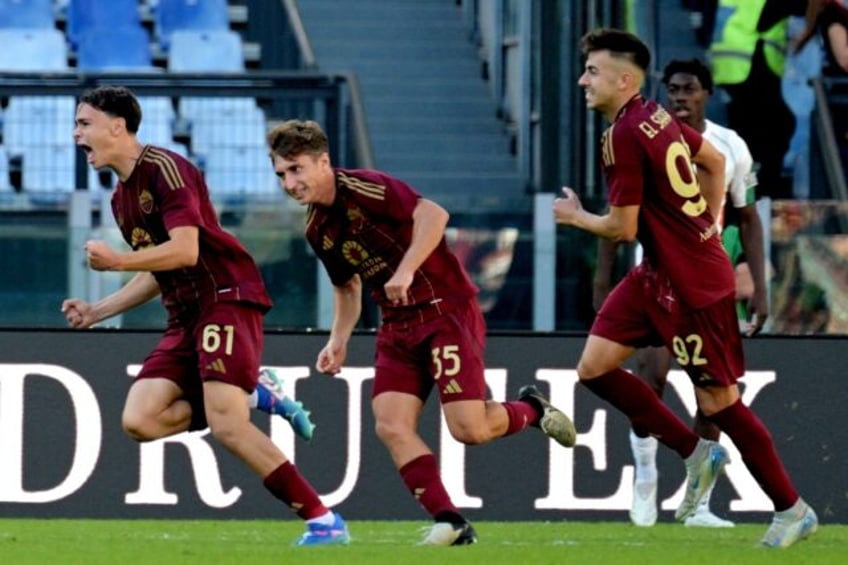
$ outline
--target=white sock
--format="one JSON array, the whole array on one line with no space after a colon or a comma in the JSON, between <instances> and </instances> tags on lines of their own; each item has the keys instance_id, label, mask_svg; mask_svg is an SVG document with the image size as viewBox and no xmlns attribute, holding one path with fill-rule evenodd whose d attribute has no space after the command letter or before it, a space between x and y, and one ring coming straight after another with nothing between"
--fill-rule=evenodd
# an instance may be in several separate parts
<instances>
[{"instance_id":1,"label":"white sock","mask_svg":"<svg viewBox=\"0 0 848 565\"><path fill-rule=\"evenodd\" d=\"M630 434L630 443L635 465L635 482L656 482L658 474L656 464L656 454L658 446L658 441L654 438L650 436L643 438L639 437L631 429Z\"/></svg>"},{"instance_id":2,"label":"white sock","mask_svg":"<svg viewBox=\"0 0 848 565\"><path fill-rule=\"evenodd\" d=\"M320 516L307 520L307 523L312 524L319 524L327 526L332 526L335 522L335 516L332 511L328 511L328 512Z\"/></svg>"}]
</instances>

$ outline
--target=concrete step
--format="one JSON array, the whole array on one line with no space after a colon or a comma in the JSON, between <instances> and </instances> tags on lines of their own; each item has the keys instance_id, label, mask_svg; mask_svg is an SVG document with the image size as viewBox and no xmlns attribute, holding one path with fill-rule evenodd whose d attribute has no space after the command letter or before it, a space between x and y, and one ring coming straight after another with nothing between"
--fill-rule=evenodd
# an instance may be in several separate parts
<instances>
[{"instance_id":1,"label":"concrete step","mask_svg":"<svg viewBox=\"0 0 848 565\"><path fill-rule=\"evenodd\" d=\"M478 116L482 119L489 119L494 120L496 116L496 109L493 101L483 98L476 97L458 98L443 97L423 98L410 98L386 96L369 96L365 95L365 109L369 114L384 113L392 117L413 116L431 118L447 119L464 117L465 118Z\"/></svg>"},{"instance_id":2,"label":"concrete step","mask_svg":"<svg viewBox=\"0 0 848 565\"><path fill-rule=\"evenodd\" d=\"M352 41L348 38L325 40L315 47L316 53L332 58L339 56L355 59L365 58L378 60L382 59L393 60L403 59L417 62L421 60L432 59L449 63L460 58L478 58L477 48L469 42L460 37L453 41L434 42L428 38L403 41L399 42L393 39L381 37L359 39Z\"/></svg>"},{"instance_id":3,"label":"concrete step","mask_svg":"<svg viewBox=\"0 0 848 565\"><path fill-rule=\"evenodd\" d=\"M517 165L515 160L508 158L506 154L500 155L494 154L484 155L476 153L460 153L440 152L436 153L418 152L388 152L384 153L376 153L375 157L381 166L395 170L409 170L418 169L442 172L443 174L460 173L467 171L474 171L486 174L517 174Z\"/></svg>"},{"instance_id":4,"label":"concrete step","mask_svg":"<svg viewBox=\"0 0 848 565\"><path fill-rule=\"evenodd\" d=\"M454 134L458 133L502 135L505 131L503 124L494 119L494 114L490 117L485 115L461 116L448 120L437 120L416 115L391 115L381 111L367 114L367 120L370 132L375 135L389 132L414 133L423 135L438 134Z\"/></svg>"},{"instance_id":5,"label":"concrete step","mask_svg":"<svg viewBox=\"0 0 848 565\"><path fill-rule=\"evenodd\" d=\"M415 97L451 96L466 97L474 97L491 100L489 85L479 77L463 77L435 80L428 77L420 77L403 80L395 80L384 77L360 77L360 86L363 92L368 95L404 97L408 98Z\"/></svg>"},{"instance_id":6,"label":"concrete step","mask_svg":"<svg viewBox=\"0 0 848 565\"><path fill-rule=\"evenodd\" d=\"M424 135L417 132L408 133L404 132L396 132L391 135L381 136L379 140L375 139L373 143L374 151L379 154L404 152L415 153L423 151L437 151L442 154L452 152L497 155L509 156L510 142L509 136L503 135L494 135L487 133L470 134L461 132L452 132L441 134Z\"/></svg>"},{"instance_id":7,"label":"concrete step","mask_svg":"<svg viewBox=\"0 0 848 565\"><path fill-rule=\"evenodd\" d=\"M478 78L480 74L480 64L478 60L472 58L451 61L433 60L412 61L404 59L382 59L376 60L347 58L342 54L338 56L317 56L319 66L323 71L344 70L352 70L364 80L374 77L379 77L389 80L414 80L426 76L440 80L457 80L471 77Z\"/></svg>"}]
</instances>

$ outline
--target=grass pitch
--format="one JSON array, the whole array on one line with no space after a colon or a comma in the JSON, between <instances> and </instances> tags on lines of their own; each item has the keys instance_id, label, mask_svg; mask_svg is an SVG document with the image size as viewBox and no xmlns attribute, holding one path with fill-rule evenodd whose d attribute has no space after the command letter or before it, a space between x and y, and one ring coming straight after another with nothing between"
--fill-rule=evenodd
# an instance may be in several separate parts
<instances>
[{"instance_id":1,"label":"grass pitch","mask_svg":"<svg viewBox=\"0 0 848 565\"><path fill-rule=\"evenodd\" d=\"M767 524L741 524L729 529L695 529L667 523L650 528L638 528L626 523L584 522L474 522L481 542L472 546L449 548L415 546L426 530L427 522L381 521L350 521L349 526L354 541L347 547L300 548L290 545L304 531L301 521L231 521L0 519L0 563L6 565L131 564L180 565L244 564L253 565L289 563L394 565L399 563L512 564L561 563L603 565L640 564L710 565L733 564L843 564L848 562L848 525L823 525L813 537L786 550L763 549L756 546Z\"/></svg>"}]
</instances>

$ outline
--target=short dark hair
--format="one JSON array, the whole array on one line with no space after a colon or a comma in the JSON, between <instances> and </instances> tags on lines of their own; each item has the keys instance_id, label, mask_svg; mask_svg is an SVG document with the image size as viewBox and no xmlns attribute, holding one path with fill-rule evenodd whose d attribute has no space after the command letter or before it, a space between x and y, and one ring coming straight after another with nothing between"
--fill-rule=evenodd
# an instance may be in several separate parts
<instances>
[{"instance_id":1,"label":"short dark hair","mask_svg":"<svg viewBox=\"0 0 848 565\"><path fill-rule=\"evenodd\" d=\"M317 122L310 120L303 121L299 120L289 120L276 125L267 135L267 142L271 152L284 158L289 158L297 156L303 153L308 153L314 156L329 152L329 145L327 137L321 127Z\"/></svg>"},{"instance_id":2,"label":"short dark hair","mask_svg":"<svg viewBox=\"0 0 848 565\"><path fill-rule=\"evenodd\" d=\"M117 86L102 86L86 90L80 97L78 102L88 105L111 116L124 118L127 130L133 134L137 133L142 117L142 110L136 97L128 88Z\"/></svg>"},{"instance_id":3,"label":"short dark hair","mask_svg":"<svg viewBox=\"0 0 848 565\"><path fill-rule=\"evenodd\" d=\"M608 50L613 56L626 58L647 73L651 58L650 52L646 44L633 34L625 31L609 28L599 28L586 33L581 39L581 51L584 56L596 51Z\"/></svg>"},{"instance_id":4,"label":"short dark hair","mask_svg":"<svg viewBox=\"0 0 848 565\"><path fill-rule=\"evenodd\" d=\"M664 68L662 79L662 83L667 86L673 75L679 73L694 75L699 81L702 87L710 93L713 93L714 86L711 71L702 61L697 58L683 60L672 60Z\"/></svg>"}]
</instances>

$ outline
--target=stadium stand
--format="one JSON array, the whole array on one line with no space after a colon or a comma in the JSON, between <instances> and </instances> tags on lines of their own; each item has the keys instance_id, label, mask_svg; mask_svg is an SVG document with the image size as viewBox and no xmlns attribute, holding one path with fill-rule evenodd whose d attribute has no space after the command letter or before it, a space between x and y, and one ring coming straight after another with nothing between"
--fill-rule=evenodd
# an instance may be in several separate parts
<instances>
[{"instance_id":1,"label":"stadium stand","mask_svg":"<svg viewBox=\"0 0 848 565\"><path fill-rule=\"evenodd\" d=\"M179 118L189 125L191 153L198 157L198 163L204 171L211 191L223 195L242 194L246 192L271 192L277 189L275 178L268 164L267 149L264 145L266 122L264 113L256 104L255 99L247 97L203 97L187 96L179 100ZM244 72L245 67L240 34L231 30L179 30L172 33L168 61L168 70L174 72L208 72L237 73Z\"/></svg>"},{"instance_id":2,"label":"stadium stand","mask_svg":"<svg viewBox=\"0 0 848 565\"><path fill-rule=\"evenodd\" d=\"M3 140L6 156L15 163L15 170L20 162L21 187L25 192L48 191L68 191L74 189L74 148L69 131L73 123L75 100L69 96L56 97L40 96L11 96L3 115ZM67 70L67 50L63 34L55 28L30 28L26 29L0 29L0 45L15 45L15 49L0 49L0 71L37 72L62 71Z\"/></svg>"},{"instance_id":3,"label":"stadium stand","mask_svg":"<svg viewBox=\"0 0 848 565\"><path fill-rule=\"evenodd\" d=\"M209 98L211 99L184 99L181 109L191 120L192 149L196 152L203 152L210 148L231 145L240 145L263 144L266 132L266 120L263 111L255 105L252 99ZM198 108L197 102L204 102Z\"/></svg>"},{"instance_id":4,"label":"stadium stand","mask_svg":"<svg viewBox=\"0 0 848 565\"><path fill-rule=\"evenodd\" d=\"M136 0L70 0L67 9L66 35L69 43L75 51L83 34L88 29L97 28L141 27L140 10L140 3Z\"/></svg>"},{"instance_id":5,"label":"stadium stand","mask_svg":"<svg viewBox=\"0 0 848 565\"><path fill-rule=\"evenodd\" d=\"M53 0L0 0L0 27L9 28L51 28L55 27Z\"/></svg>"},{"instance_id":6,"label":"stadium stand","mask_svg":"<svg viewBox=\"0 0 848 565\"><path fill-rule=\"evenodd\" d=\"M54 28L12 28L0 30L0 45L7 46L14 46L14 48L7 47L0 50L0 71L62 71L67 69L67 50L64 36L61 31Z\"/></svg>"},{"instance_id":7,"label":"stadium stand","mask_svg":"<svg viewBox=\"0 0 848 565\"><path fill-rule=\"evenodd\" d=\"M11 98L3 116L3 131L4 143L10 157L20 157L22 161L22 187L26 192L47 191L72 191L75 186L74 166L75 148L70 133L73 124L75 111L75 99L71 96L20 96Z\"/></svg>"},{"instance_id":8,"label":"stadium stand","mask_svg":"<svg viewBox=\"0 0 848 565\"><path fill-rule=\"evenodd\" d=\"M0 144L0 199L4 193L9 193L12 187L10 180L9 163L7 152L5 148Z\"/></svg>"},{"instance_id":9,"label":"stadium stand","mask_svg":"<svg viewBox=\"0 0 848 565\"><path fill-rule=\"evenodd\" d=\"M164 51L168 51L170 44L171 35L174 31L195 30L226 30L230 27L227 0L159 0L153 8L154 31L156 40Z\"/></svg>"},{"instance_id":10,"label":"stadium stand","mask_svg":"<svg viewBox=\"0 0 848 565\"><path fill-rule=\"evenodd\" d=\"M176 72L203 72L208 71L240 73L245 71L242 40L237 32L230 30L182 30L171 33L171 45L168 56L168 70Z\"/></svg>"},{"instance_id":11,"label":"stadium stand","mask_svg":"<svg viewBox=\"0 0 848 565\"><path fill-rule=\"evenodd\" d=\"M230 197L248 194L275 194L278 190L278 181L269 165L268 150L264 145L248 144L238 145L215 146L206 149L202 163L207 184L211 191Z\"/></svg>"},{"instance_id":12,"label":"stadium stand","mask_svg":"<svg viewBox=\"0 0 848 565\"><path fill-rule=\"evenodd\" d=\"M496 105L492 100L486 83L480 79L480 62L474 45L470 42L454 2L443 1L350 3L344 0L313 0L298 4L320 70L348 69L355 72L360 82L377 164L381 169L400 177L453 211L481 206L515 209L528 206L515 157L510 154L510 140L503 126L496 118Z\"/></svg>"},{"instance_id":13,"label":"stadium stand","mask_svg":"<svg viewBox=\"0 0 848 565\"><path fill-rule=\"evenodd\" d=\"M77 51L76 65L79 70L102 72L129 71L134 72L149 72L157 70L153 65L149 36L141 26L124 26L104 28L88 28L80 33Z\"/></svg>"}]
</instances>

